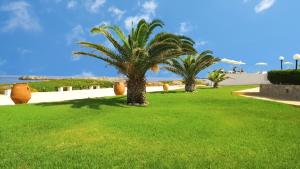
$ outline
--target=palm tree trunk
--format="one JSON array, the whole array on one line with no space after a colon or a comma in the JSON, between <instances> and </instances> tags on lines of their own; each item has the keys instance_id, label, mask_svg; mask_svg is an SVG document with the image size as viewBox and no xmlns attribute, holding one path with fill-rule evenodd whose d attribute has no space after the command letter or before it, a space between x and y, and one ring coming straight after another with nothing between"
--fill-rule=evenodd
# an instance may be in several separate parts
<instances>
[{"instance_id":1,"label":"palm tree trunk","mask_svg":"<svg viewBox=\"0 0 300 169\"><path fill-rule=\"evenodd\" d=\"M218 88L219 85L218 82L214 82L213 87L214 88Z\"/></svg>"},{"instance_id":2,"label":"palm tree trunk","mask_svg":"<svg viewBox=\"0 0 300 169\"><path fill-rule=\"evenodd\" d=\"M137 78L139 77L129 77L128 81L127 82L127 104L132 105L145 105L146 103L146 82L145 77Z\"/></svg>"},{"instance_id":3,"label":"palm tree trunk","mask_svg":"<svg viewBox=\"0 0 300 169\"><path fill-rule=\"evenodd\" d=\"M194 79L190 80L186 80L185 83L185 91L188 92L193 92L194 91L196 86L195 81Z\"/></svg>"}]
</instances>

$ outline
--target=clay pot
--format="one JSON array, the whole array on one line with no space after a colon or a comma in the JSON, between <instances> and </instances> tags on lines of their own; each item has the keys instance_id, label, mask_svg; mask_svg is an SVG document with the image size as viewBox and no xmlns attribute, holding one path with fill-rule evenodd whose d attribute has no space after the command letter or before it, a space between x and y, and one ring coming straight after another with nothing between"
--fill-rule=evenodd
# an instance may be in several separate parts
<instances>
[{"instance_id":1,"label":"clay pot","mask_svg":"<svg viewBox=\"0 0 300 169\"><path fill-rule=\"evenodd\" d=\"M114 91L115 95L119 96L120 95L124 95L125 91L125 86L123 82L115 82L114 85Z\"/></svg>"},{"instance_id":2,"label":"clay pot","mask_svg":"<svg viewBox=\"0 0 300 169\"><path fill-rule=\"evenodd\" d=\"M163 90L166 91L170 90L169 89L169 85L168 84L164 84L163 86Z\"/></svg>"},{"instance_id":3,"label":"clay pot","mask_svg":"<svg viewBox=\"0 0 300 169\"><path fill-rule=\"evenodd\" d=\"M28 103L28 102L31 98L31 92L29 87L28 84L22 83L17 83L19 84L14 84L12 88L11 94L11 98L15 104L23 104Z\"/></svg>"},{"instance_id":4,"label":"clay pot","mask_svg":"<svg viewBox=\"0 0 300 169\"><path fill-rule=\"evenodd\" d=\"M152 71L157 73L158 71L159 73L160 69L158 65L156 63L155 65L151 67L151 69Z\"/></svg>"}]
</instances>

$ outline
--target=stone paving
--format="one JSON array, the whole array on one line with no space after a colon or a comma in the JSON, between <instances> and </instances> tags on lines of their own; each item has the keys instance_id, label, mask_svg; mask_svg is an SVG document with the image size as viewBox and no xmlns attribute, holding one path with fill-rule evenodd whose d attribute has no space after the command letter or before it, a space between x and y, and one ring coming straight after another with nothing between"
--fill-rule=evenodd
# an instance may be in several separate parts
<instances>
[{"instance_id":1,"label":"stone paving","mask_svg":"<svg viewBox=\"0 0 300 169\"><path fill-rule=\"evenodd\" d=\"M256 99L269 101L276 102L280 103L287 104L294 106L300 107L300 101L294 101L284 100L272 98L270 98L258 95L260 94L259 91L259 87L255 87L257 88L253 88L244 90L236 91L232 92L233 95L235 95L251 98Z\"/></svg>"}]
</instances>

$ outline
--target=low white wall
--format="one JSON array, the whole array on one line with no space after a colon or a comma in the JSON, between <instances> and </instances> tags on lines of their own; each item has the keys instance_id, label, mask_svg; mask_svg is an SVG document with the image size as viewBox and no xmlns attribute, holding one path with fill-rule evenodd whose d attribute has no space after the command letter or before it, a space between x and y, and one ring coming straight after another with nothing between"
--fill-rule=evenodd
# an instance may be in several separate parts
<instances>
[{"instance_id":1,"label":"low white wall","mask_svg":"<svg viewBox=\"0 0 300 169\"><path fill-rule=\"evenodd\" d=\"M96 98L110 96L115 96L113 88L100 88L102 89L86 90L74 90L70 91L54 92L38 92L32 93L32 95L31 99L28 103L40 103L53 102L57 102L69 100L83 99L90 98ZM9 95L0 95L0 105L14 105L14 104ZM154 86L150 87L147 87L146 90L148 92L154 92L163 91L163 87L161 86ZM180 89L185 87L183 85L179 85L177 86L171 86L170 85L169 90L175 90Z\"/></svg>"},{"instance_id":2,"label":"low white wall","mask_svg":"<svg viewBox=\"0 0 300 169\"><path fill-rule=\"evenodd\" d=\"M228 74L229 79L226 80L220 83L220 85L228 86L229 85L253 85L266 84L270 84L270 83L267 78L267 74L251 74L243 73L241 74Z\"/></svg>"}]
</instances>

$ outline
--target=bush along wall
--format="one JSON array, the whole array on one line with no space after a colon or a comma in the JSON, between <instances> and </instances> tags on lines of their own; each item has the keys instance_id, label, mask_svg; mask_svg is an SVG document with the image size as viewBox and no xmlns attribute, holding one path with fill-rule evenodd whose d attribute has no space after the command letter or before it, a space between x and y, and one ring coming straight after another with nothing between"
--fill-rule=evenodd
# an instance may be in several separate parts
<instances>
[{"instance_id":1,"label":"bush along wall","mask_svg":"<svg viewBox=\"0 0 300 169\"><path fill-rule=\"evenodd\" d=\"M268 79L272 84L276 84L293 85L300 85L300 70L273 70L268 72Z\"/></svg>"},{"instance_id":2,"label":"bush along wall","mask_svg":"<svg viewBox=\"0 0 300 169\"><path fill-rule=\"evenodd\" d=\"M113 87L113 82L109 81L98 80L88 79L62 79L60 80L52 80L37 82L33 82L29 83L29 86L39 92L44 92L57 91L57 88L60 87L68 86L72 86L74 90L89 89L90 86L95 86L99 85L102 88L109 88Z\"/></svg>"}]
</instances>

